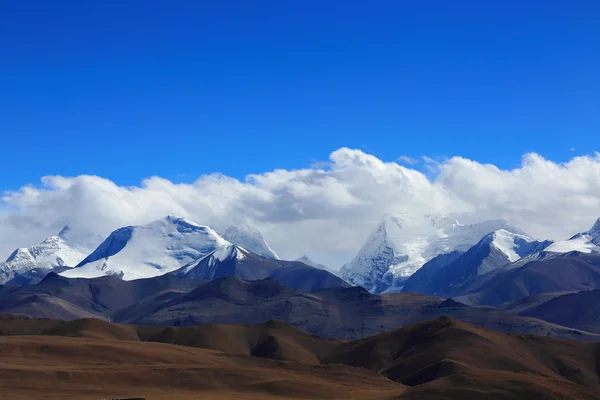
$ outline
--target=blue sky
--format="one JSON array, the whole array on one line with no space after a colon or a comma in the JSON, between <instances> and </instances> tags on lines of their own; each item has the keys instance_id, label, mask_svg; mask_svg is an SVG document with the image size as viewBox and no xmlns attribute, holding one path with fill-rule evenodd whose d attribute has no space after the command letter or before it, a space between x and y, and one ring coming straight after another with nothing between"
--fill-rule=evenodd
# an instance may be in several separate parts
<instances>
[{"instance_id":1,"label":"blue sky","mask_svg":"<svg viewBox=\"0 0 600 400\"><path fill-rule=\"evenodd\" d=\"M311 1L20 1L0 3L0 129L3 150L0 159L0 190L14 189L48 175L98 174L122 185L135 185L148 176L157 175L176 181L190 181L202 174L217 172L240 178L249 173L307 167L314 161L326 160L331 151L344 146L361 149L387 161L402 155L440 157L459 155L506 168L516 167L524 153L534 151L557 162L600 149L600 1Z\"/></svg>"}]
</instances>

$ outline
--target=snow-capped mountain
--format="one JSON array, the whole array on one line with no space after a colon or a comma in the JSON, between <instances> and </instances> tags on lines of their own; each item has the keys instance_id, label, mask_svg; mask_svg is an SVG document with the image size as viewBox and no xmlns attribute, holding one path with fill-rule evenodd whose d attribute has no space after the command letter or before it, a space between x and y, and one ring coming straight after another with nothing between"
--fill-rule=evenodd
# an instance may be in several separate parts
<instances>
[{"instance_id":1,"label":"snow-capped mountain","mask_svg":"<svg viewBox=\"0 0 600 400\"><path fill-rule=\"evenodd\" d=\"M246 250L233 244L225 244L214 250L197 260L193 261L174 272L178 277L182 277L196 279L206 279L210 280L225 276L237 276L235 269L237 262L245 259L252 254ZM261 279L267 276L268 274L259 278L257 279ZM242 276L240 277L244 279L249 279Z\"/></svg>"},{"instance_id":2,"label":"snow-capped mountain","mask_svg":"<svg viewBox=\"0 0 600 400\"><path fill-rule=\"evenodd\" d=\"M199 225L186 219L173 216L169 216L142 226L130 226L119 229L110 234L108 238L89 255L74 268L60 274L66 277L82 277L89 278L110 275L118 276L125 280L154 277L176 270L187 264L224 245L230 244L209 227Z\"/></svg>"},{"instance_id":3,"label":"snow-capped mountain","mask_svg":"<svg viewBox=\"0 0 600 400\"><path fill-rule=\"evenodd\" d=\"M542 241L536 240L526 235L512 232L502 229L486 235L477 245L478 250L488 251L488 255L482 259L482 263L477 269L477 275L481 275L498 268L499 264L505 265L516 261L522 258L543 250L554 243L548 240Z\"/></svg>"},{"instance_id":4,"label":"snow-capped mountain","mask_svg":"<svg viewBox=\"0 0 600 400\"><path fill-rule=\"evenodd\" d=\"M494 272L503 272L522 267L529 263L536 261L547 261L553 259L575 256L579 253L600 255L600 218L598 218L592 228L585 232L579 233L567 240L555 242L540 251L523 257L503 267L499 270Z\"/></svg>"},{"instance_id":5,"label":"snow-capped mountain","mask_svg":"<svg viewBox=\"0 0 600 400\"><path fill-rule=\"evenodd\" d=\"M576 234L568 240L564 241L559 241L553 244L546 249L547 252L560 253L566 253L576 251L583 253L600 253L600 218L598 218L592 228L588 231Z\"/></svg>"},{"instance_id":6,"label":"snow-capped mountain","mask_svg":"<svg viewBox=\"0 0 600 400\"><path fill-rule=\"evenodd\" d=\"M246 249L258 255L268 258L279 259L278 255L273 250L266 242L260 232L255 228L249 225L245 225L243 226L229 226L221 235L224 239L236 245Z\"/></svg>"},{"instance_id":7,"label":"snow-capped mountain","mask_svg":"<svg viewBox=\"0 0 600 400\"><path fill-rule=\"evenodd\" d=\"M96 246L101 242L102 238L97 235L73 232L69 226L65 226L58 235L49 237L39 244L26 248L16 249L5 262L0 263L0 283L34 283L44 277L49 271L58 269L62 270L74 267L82 261L90 252Z\"/></svg>"},{"instance_id":8,"label":"snow-capped mountain","mask_svg":"<svg viewBox=\"0 0 600 400\"><path fill-rule=\"evenodd\" d=\"M269 278L273 278L293 288L304 290L315 290L333 287L345 287L349 285L338 277L328 271L320 269L295 261L284 261L260 256L232 244L226 244L197 260L171 273L179 277L201 280L212 280L224 277L234 277L246 280L259 280Z\"/></svg>"},{"instance_id":9,"label":"snow-capped mountain","mask_svg":"<svg viewBox=\"0 0 600 400\"><path fill-rule=\"evenodd\" d=\"M344 265L341 270L341 277L352 284L362 286L373 292L395 291L400 290L405 280L428 261L437 255L454 251L465 251L480 241L484 235L502 229L512 233L525 234L519 229L512 226L505 220L492 220L474 224L464 225L449 217L438 215L411 216L396 214L386 214L368 238L356 257L350 262Z\"/></svg>"},{"instance_id":10,"label":"snow-capped mountain","mask_svg":"<svg viewBox=\"0 0 600 400\"><path fill-rule=\"evenodd\" d=\"M405 281L402 291L413 291L445 297L459 296L467 293L471 286L476 283L479 277L522 258L541 251L553 243L549 241L537 241L525 235L511 232L501 229L484 236L479 242L464 253L450 258L445 265L440 265L439 261L443 255L438 256L426 263Z\"/></svg>"},{"instance_id":11,"label":"snow-capped mountain","mask_svg":"<svg viewBox=\"0 0 600 400\"><path fill-rule=\"evenodd\" d=\"M335 271L328 267L322 264L316 262L311 259L306 255L305 255L295 260L297 261L310 266L316 268L328 271L336 275L337 275L336 271Z\"/></svg>"}]
</instances>

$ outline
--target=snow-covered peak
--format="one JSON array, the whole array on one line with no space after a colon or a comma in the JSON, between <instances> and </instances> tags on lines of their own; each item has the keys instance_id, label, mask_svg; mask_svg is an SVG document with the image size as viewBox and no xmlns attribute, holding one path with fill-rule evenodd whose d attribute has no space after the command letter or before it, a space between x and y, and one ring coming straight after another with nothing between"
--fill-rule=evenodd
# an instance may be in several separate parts
<instances>
[{"instance_id":1,"label":"snow-covered peak","mask_svg":"<svg viewBox=\"0 0 600 400\"><path fill-rule=\"evenodd\" d=\"M548 252L559 253L566 253L576 251L583 253L600 253L600 218L598 218L590 230L575 235L568 240L563 241L559 241L550 246L546 249Z\"/></svg>"},{"instance_id":2,"label":"snow-covered peak","mask_svg":"<svg viewBox=\"0 0 600 400\"><path fill-rule=\"evenodd\" d=\"M5 263L7 266L11 266L15 272L22 272L35 264L35 268L47 269L51 269L56 266L74 266L82 260L85 256L71 248L65 240L58 236L53 236L46 239L39 244L26 248L20 248L15 250L8 258Z\"/></svg>"},{"instance_id":3,"label":"snow-covered peak","mask_svg":"<svg viewBox=\"0 0 600 400\"><path fill-rule=\"evenodd\" d=\"M0 283L4 283L9 281L18 275L25 276L32 274L42 275L47 272L58 267L73 267L83 260L86 256L102 240L99 236L92 234L87 234L75 231L67 226L60 231L58 235L49 237L40 243L27 248L18 248L10 255L4 263L0 263Z\"/></svg>"},{"instance_id":4,"label":"snow-covered peak","mask_svg":"<svg viewBox=\"0 0 600 400\"><path fill-rule=\"evenodd\" d=\"M523 258L539 252L553 242L547 241L537 241L526 235L509 231L503 228L487 234L475 245L465 252L456 252L445 253L434 258L425 264L406 280L402 289L404 291L414 291L444 297L453 297L463 295L473 289L482 282L481 277L493 272Z\"/></svg>"},{"instance_id":5,"label":"snow-covered peak","mask_svg":"<svg viewBox=\"0 0 600 400\"><path fill-rule=\"evenodd\" d=\"M158 276L178 269L187 264L222 246L230 244L209 227L175 216L168 216L143 226L130 226L119 229L110 234L108 238L75 268L61 274L67 277L84 277L88 278L106 275L116 275L128 280Z\"/></svg>"},{"instance_id":6,"label":"snow-covered peak","mask_svg":"<svg viewBox=\"0 0 600 400\"><path fill-rule=\"evenodd\" d=\"M256 228L249 225L244 225L242 226L229 226L222 234L223 238L236 245L244 248L256 254L266 258L279 259L278 255L273 250L267 243L260 232Z\"/></svg>"},{"instance_id":7,"label":"snow-covered peak","mask_svg":"<svg viewBox=\"0 0 600 400\"><path fill-rule=\"evenodd\" d=\"M165 217L160 219L143 226L143 227L148 228L153 228L164 227L167 229L171 229L171 227L178 227L178 229L191 229L189 230L198 229L211 229L208 227L189 220L185 218L173 215L168 215Z\"/></svg>"},{"instance_id":8,"label":"snow-covered peak","mask_svg":"<svg viewBox=\"0 0 600 400\"><path fill-rule=\"evenodd\" d=\"M67 238L69 238L72 234L72 230L70 226L69 225L65 225L58 234L57 236L64 239Z\"/></svg>"},{"instance_id":9,"label":"snow-covered peak","mask_svg":"<svg viewBox=\"0 0 600 400\"><path fill-rule=\"evenodd\" d=\"M98 234L73 228L69 225L65 225L58 234L57 237L66 243L72 248L81 250L86 252L86 255L101 243L104 237Z\"/></svg>"},{"instance_id":10,"label":"snow-covered peak","mask_svg":"<svg viewBox=\"0 0 600 400\"><path fill-rule=\"evenodd\" d=\"M589 235L595 239L600 239L600 218L598 218L592 227L587 233Z\"/></svg>"},{"instance_id":11,"label":"snow-covered peak","mask_svg":"<svg viewBox=\"0 0 600 400\"><path fill-rule=\"evenodd\" d=\"M518 234L524 234L521 230L512 226L506 220L492 220L474 224L464 225L449 217L437 214L433 215L411 216L396 214L386 214L374 230L369 236L357 255L352 261L344 265L341 270L341 277L354 284L362 286L371 291L380 292L387 290L391 287L401 286L403 281L428 261L437 255L447 253L455 250L465 251L477 243L487 234L501 229Z\"/></svg>"},{"instance_id":12,"label":"snow-covered peak","mask_svg":"<svg viewBox=\"0 0 600 400\"><path fill-rule=\"evenodd\" d=\"M507 260L510 262L514 262L522 257L530 255L533 252L541 250L539 242L525 235L512 232L505 229L500 229L485 236L483 240L479 243L487 243L492 248L506 256ZM542 242L544 243L549 244L549 242Z\"/></svg>"},{"instance_id":13,"label":"snow-covered peak","mask_svg":"<svg viewBox=\"0 0 600 400\"><path fill-rule=\"evenodd\" d=\"M248 251L245 249L230 243L222 246L205 255L201 258L190 263L176 273L180 276L184 276L194 269L200 264L202 264L209 268L213 268L218 264L230 260L234 260L240 261L245 259L248 255Z\"/></svg>"}]
</instances>

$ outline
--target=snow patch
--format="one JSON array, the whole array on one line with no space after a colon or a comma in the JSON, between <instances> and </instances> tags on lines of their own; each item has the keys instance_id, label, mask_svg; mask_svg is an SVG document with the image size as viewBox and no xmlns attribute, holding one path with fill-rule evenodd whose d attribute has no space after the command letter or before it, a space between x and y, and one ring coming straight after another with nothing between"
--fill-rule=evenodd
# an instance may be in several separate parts
<instances>
[{"instance_id":1,"label":"snow patch","mask_svg":"<svg viewBox=\"0 0 600 400\"><path fill-rule=\"evenodd\" d=\"M521 257L517 252L520 246L517 242L519 238L522 241L530 243L535 240L527 236L510 232L504 229L501 229L493 233L492 245L497 249L507 256L507 257L510 262L514 262L520 259Z\"/></svg>"},{"instance_id":2,"label":"snow patch","mask_svg":"<svg viewBox=\"0 0 600 400\"><path fill-rule=\"evenodd\" d=\"M600 218L598 218L590 230L586 232L580 233L565 241L560 241L555 243L547 248L546 251L558 253L565 253L575 251L583 253L600 253Z\"/></svg>"},{"instance_id":3,"label":"snow patch","mask_svg":"<svg viewBox=\"0 0 600 400\"><path fill-rule=\"evenodd\" d=\"M592 243L592 237L585 234L570 240L557 242L548 247L546 251L550 252L561 253L565 253L575 251L585 253L600 252L600 247Z\"/></svg>"}]
</instances>

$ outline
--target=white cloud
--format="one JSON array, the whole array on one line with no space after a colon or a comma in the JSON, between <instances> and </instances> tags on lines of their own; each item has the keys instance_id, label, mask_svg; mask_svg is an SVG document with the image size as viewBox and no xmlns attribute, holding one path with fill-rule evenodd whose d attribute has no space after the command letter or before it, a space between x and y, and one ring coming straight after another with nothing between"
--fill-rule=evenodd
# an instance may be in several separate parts
<instances>
[{"instance_id":1,"label":"white cloud","mask_svg":"<svg viewBox=\"0 0 600 400\"><path fill-rule=\"evenodd\" d=\"M385 162L360 150L342 148L332 153L328 164L321 164L298 170L275 170L264 174L250 175L243 181L217 174L203 176L192 183L174 183L159 177L148 178L135 187L122 187L104 178L93 176L60 177L56 176L43 177L41 187L26 186L15 192L5 193L0 208L0 255L6 257L14 248L33 244L58 231L68 222L75 229L90 230L105 234L120 226L145 223L168 214L177 214L207 225L219 226L231 223L250 223L260 229L269 243L282 257L295 258L307 254L336 268L351 258L385 212L424 213L441 212L467 222L503 217L533 235L544 238L561 239L589 227L600 214L600 154L575 158L564 164L555 163L535 154L524 155L521 167L508 171L457 156L443 161L424 160L435 168L436 174L429 175L394 162Z\"/></svg>"},{"instance_id":2,"label":"white cloud","mask_svg":"<svg viewBox=\"0 0 600 400\"><path fill-rule=\"evenodd\" d=\"M401 163L411 165L417 164L419 162L418 159L416 159L412 157L404 155L401 156L396 159Z\"/></svg>"}]
</instances>

